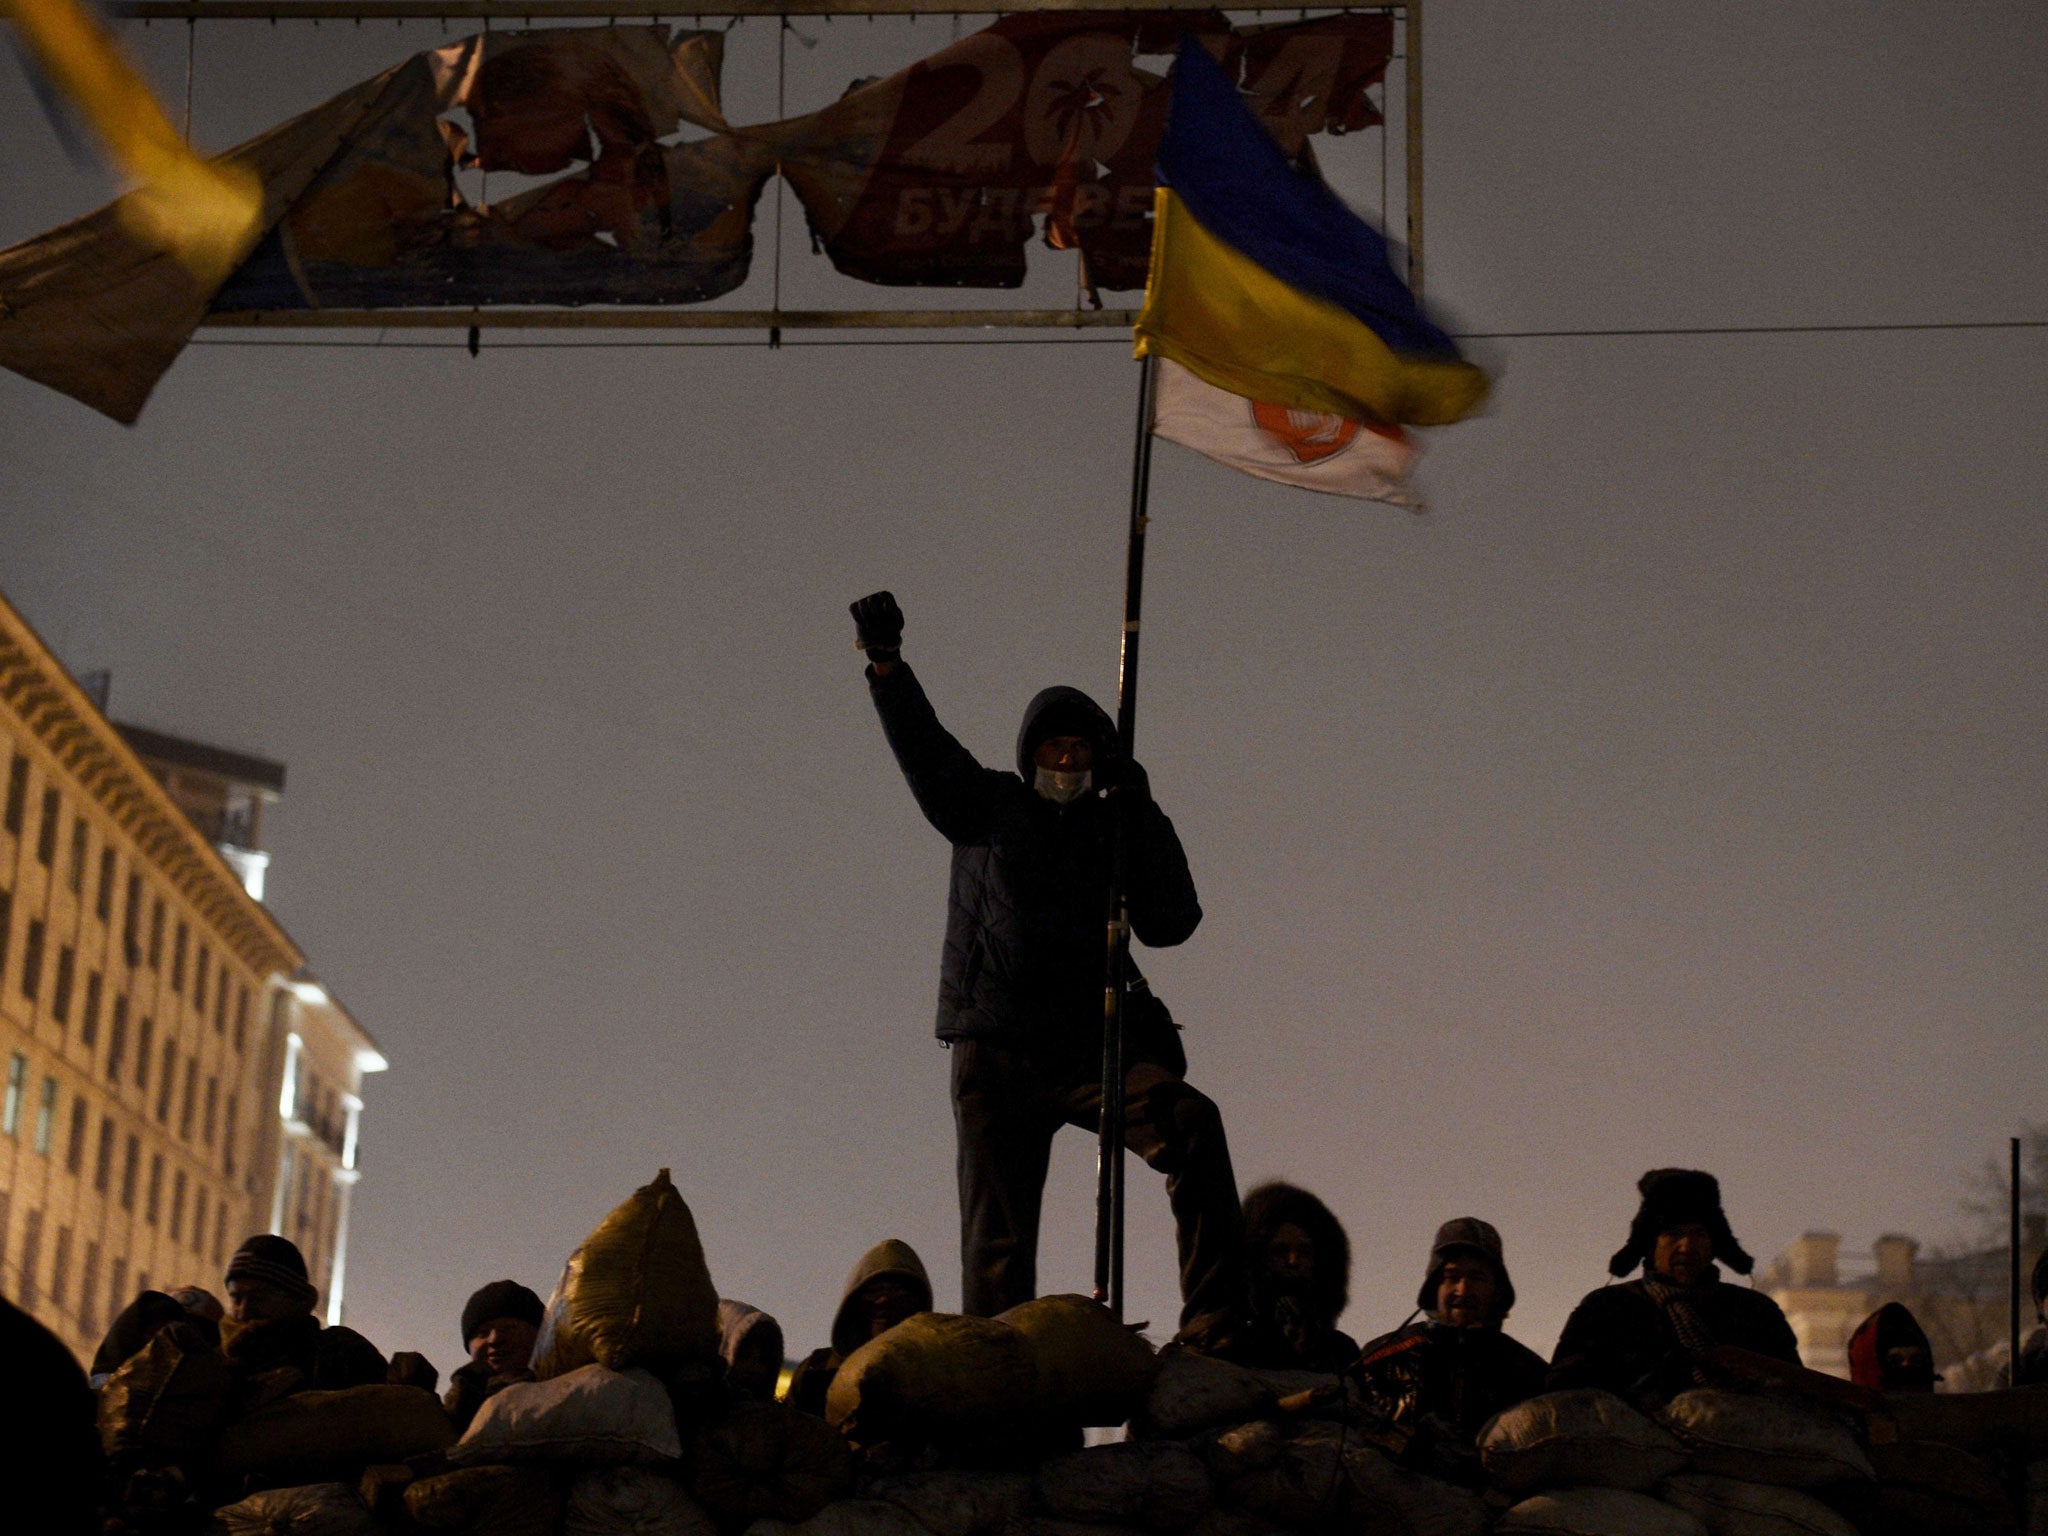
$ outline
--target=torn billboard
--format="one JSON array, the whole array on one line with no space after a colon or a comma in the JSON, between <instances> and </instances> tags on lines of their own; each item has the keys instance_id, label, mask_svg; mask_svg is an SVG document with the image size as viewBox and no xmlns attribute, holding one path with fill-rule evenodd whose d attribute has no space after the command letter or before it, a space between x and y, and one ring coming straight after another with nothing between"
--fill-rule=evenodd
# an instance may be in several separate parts
<instances>
[{"instance_id":1,"label":"torn billboard","mask_svg":"<svg viewBox=\"0 0 2048 1536\"><path fill-rule=\"evenodd\" d=\"M875 284L1009 289L1022 284L1030 241L1080 252L1090 287L1129 291L1145 286L1154 167L1170 84L1143 63L1192 33L1219 59L1283 149L1305 161L1308 137L1378 124L1372 97L1393 51L1390 18L1361 14L1234 30L1220 13L1097 13L1017 14L809 115L751 128L726 123L720 97L723 34L652 25L483 33L417 56L221 157L254 170L264 186L264 215L245 260L210 291L137 239L114 205L0 253L0 363L128 423L208 311L290 314L317 309L692 304L734 292L749 275L754 211L769 177L781 173L805 211L814 239L840 272ZM472 170L520 184L496 199L467 196L457 172Z\"/></svg>"}]
</instances>

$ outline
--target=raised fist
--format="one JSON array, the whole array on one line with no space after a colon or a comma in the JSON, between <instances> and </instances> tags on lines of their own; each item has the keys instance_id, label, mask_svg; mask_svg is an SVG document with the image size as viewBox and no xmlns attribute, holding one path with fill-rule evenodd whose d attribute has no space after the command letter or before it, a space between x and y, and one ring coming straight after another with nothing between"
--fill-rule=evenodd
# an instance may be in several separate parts
<instances>
[{"instance_id":1,"label":"raised fist","mask_svg":"<svg viewBox=\"0 0 2048 1536\"><path fill-rule=\"evenodd\" d=\"M885 589L852 602L849 608L856 625L856 647L867 652L872 661L893 662L898 658L904 623L904 615L893 594Z\"/></svg>"}]
</instances>

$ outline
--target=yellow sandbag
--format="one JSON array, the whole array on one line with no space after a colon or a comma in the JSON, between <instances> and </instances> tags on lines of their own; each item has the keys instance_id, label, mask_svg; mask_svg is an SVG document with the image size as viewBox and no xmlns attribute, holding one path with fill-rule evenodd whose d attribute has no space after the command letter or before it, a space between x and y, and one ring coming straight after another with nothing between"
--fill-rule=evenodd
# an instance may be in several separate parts
<instances>
[{"instance_id":1,"label":"yellow sandbag","mask_svg":"<svg viewBox=\"0 0 2048 1536\"><path fill-rule=\"evenodd\" d=\"M905 1320L856 1350L836 1374L827 1397L827 1419L860 1445L898 1439L940 1439L981 1430L1030 1415L1036 1387L1031 1358L1022 1335L1002 1321L950 1314L922 1313Z\"/></svg>"},{"instance_id":2,"label":"yellow sandbag","mask_svg":"<svg viewBox=\"0 0 2048 1536\"><path fill-rule=\"evenodd\" d=\"M717 1293L709 1275L694 1220L664 1167L654 1180L614 1210L571 1256L550 1300L531 1366L542 1381L596 1362L618 1372L641 1366L653 1369L716 1358L718 1350Z\"/></svg>"},{"instance_id":3,"label":"yellow sandbag","mask_svg":"<svg viewBox=\"0 0 2048 1536\"><path fill-rule=\"evenodd\" d=\"M367 1464L399 1462L448 1447L456 1439L455 1427L434 1395L410 1386L373 1384L332 1391L310 1391L287 1395L229 1425L220 1439L218 1469L230 1479L257 1473L273 1485L291 1481L310 1483L356 1477Z\"/></svg>"},{"instance_id":4,"label":"yellow sandbag","mask_svg":"<svg viewBox=\"0 0 2048 1536\"><path fill-rule=\"evenodd\" d=\"M182 1338L183 1329L173 1326L159 1331L143 1349L128 1359L105 1380L97 1395L97 1417L103 1451L110 1460L141 1452L182 1463L192 1458L213 1435L226 1411L231 1383L229 1369L219 1350Z\"/></svg>"},{"instance_id":5,"label":"yellow sandbag","mask_svg":"<svg viewBox=\"0 0 2048 1536\"><path fill-rule=\"evenodd\" d=\"M1064 1294L1037 1298L1005 1312L998 1318L1021 1335L1032 1363L1038 1408L1049 1416L1079 1425L1114 1425L1123 1423L1141 1410L1158 1366L1152 1350L1101 1304L1081 1295Z\"/></svg>"}]
</instances>

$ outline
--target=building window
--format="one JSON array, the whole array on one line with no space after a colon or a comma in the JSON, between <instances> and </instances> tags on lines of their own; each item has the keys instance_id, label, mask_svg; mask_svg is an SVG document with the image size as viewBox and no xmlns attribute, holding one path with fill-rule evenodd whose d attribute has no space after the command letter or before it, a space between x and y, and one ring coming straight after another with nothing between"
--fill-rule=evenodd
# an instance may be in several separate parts
<instances>
[{"instance_id":1,"label":"building window","mask_svg":"<svg viewBox=\"0 0 2048 1536\"><path fill-rule=\"evenodd\" d=\"M148 966L153 970L160 968L161 959L165 909L161 897L152 902L148 955Z\"/></svg>"},{"instance_id":2,"label":"building window","mask_svg":"<svg viewBox=\"0 0 2048 1536\"><path fill-rule=\"evenodd\" d=\"M125 995L117 995L112 1010L106 1076L108 1081L117 1083L124 1067L127 1029L127 999Z\"/></svg>"},{"instance_id":3,"label":"building window","mask_svg":"<svg viewBox=\"0 0 2048 1536\"><path fill-rule=\"evenodd\" d=\"M238 986L233 1045L238 1054L245 1049L247 1020L249 1012L249 993L246 985ZM0 948L0 962L4 962L4 948ZM4 946L4 939L0 939L0 946Z\"/></svg>"},{"instance_id":4,"label":"building window","mask_svg":"<svg viewBox=\"0 0 2048 1536\"><path fill-rule=\"evenodd\" d=\"M38 1208L28 1212L25 1218L22 1249L15 1301L24 1311L33 1311L39 1296L37 1271L39 1266L43 1210Z\"/></svg>"},{"instance_id":5,"label":"building window","mask_svg":"<svg viewBox=\"0 0 2048 1536\"><path fill-rule=\"evenodd\" d=\"M28 761L22 754L16 753L11 758L5 804L4 826L7 833L17 835L22 831L28 779Z\"/></svg>"},{"instance_id":6,"label":"building window","mask_svg":"<svg viewBox=\"0 0 2048 1536\"><path fill-rule=\"evenodd\" d=\"M216 1209L215 1231L212 1260L216 1270L224 1264L227 1244L229 1209L228 1202L224 1199Z\"/></svg>"},{"instance_id":7,"label":"building window","mask_svg":"<svg viewBox=\"0 0 2048 1536\"><path fill-rule=\"evenodd\" d=\"M174 1242L183 1241L187 1175L182 1169L176 1172L173 1182L169 1230L170 1239Z\"/></svg>"},{"instance_id":8,"label":"building window","mask_svg":"<svg viewBox=\"0 0 2048 1536\"><path fill-rule=\"evenodd\" d=\"M209 1148L213 1145L217 1123L218 1099L218 1077L210 1074L206 1082L202 1123L202 1142Z\"/></svg>"},{"instance_id":9,"label":"building window","mask_svg":"<svg viewBox=\"0 0 2048 1536\"><path fill-rule=\"evenodd\" d=\"M153 1020L146 1017L140 1021L135 1079L135 1085L140 1089L147 1090L153 1040Z\"/></svg>"},{"instance_id":10,"label":"building window","mask_svg":"<svg viewBox=\"0 0 2048 1536\"><path fill-rule=\"evenodd\" d=\"M66 1172L75 1175L82 1170L89 1114L86 1101L83 1096L75 1096L65 1161Z\"/></svg>"},{"instance_id":11,"label":"building window","mask_svg":"<svg viewBox=\"0 0 2048 1536\"><path fill-rule=\"evenodd\" d=\"M117 1316L126 1306L131 1298L127 1292L127 1276L128 1262L126 1256L116 1256L111 1266L108 1292L110 1315Z\"/></svg>"},{"instance_id":12,"label":"building window","mask_svg":"<svg viewBox=\"0 0 2048 1536\"><path fill-rule=\"evenodd\" d=\"M203 1016L205 1005L205 996L209 973L210 953L203 943L198 946L195 979L193 993L193 1003L196 1010Z\"/></svg>"},{"instance_id":13,"label":"building window","mask_svg":"<svg viewBox=\"0 0 2048 1536\"><path fill-rule=\"evenodd\" d=\"M115 1134L115 1128L111 1116L103 1116L101 1124L95 1160L94 1189L104 1194L109 1186Z\"/></svg>"},{"instance_id":14,"label":"building window","mask_svg":"<svg viewBox=\"0 0 2048 1536\"><path fill-rule=\"evenodd\" d=\"M52 1014L54 1021L61 1025L68 1022L75 979L75 952L70 945L60 945L57 962L54 994L52 1002Z\"/></svg>"},{"instance_id":15,"label":"building window","mask_svg":"<svg viewBox=\"0 0 2048 1536\"><path fill-rule=\"evenodd\" d=\"M4 972L6 962L10 946L11 928L12 892L0 889L0 972Z\"/></svg>"},{"instance_id":16,"label":"building window","mask_svg":"<svg viewBox=\"0 0 2048 1536\"><path fill-rule=\"evenodd\" d=\"M73 1235L72 1228L60 1225L54 1249L51 1282L51 1301L53 1306L61 1311L66 1307L69 1289L69 1272Z\"/></svg>"},{"instance_id":17,"label":"building window","mask_svg":"<svg viewBox=\"0 0 2048 1536\"><path fill-rule=\"evenodd\" d=\"M111 915L113 889L116 867L116 855L113 847L109 845L102 848L100 855L95 906L95 914L101 922L107 921Z\"/></svg>"},{"instance_id":18,"label":"building window","mask_svg":"<svg viewBox=\"0 0 2048 1536\"><path fill-rule=\"evenodd\" d=\"M28 926L21 983L21 994L33 1004L39 996L46 924L40 919L32 919Z\"/></svg>"},{"instance_id":19,"label":"building window","mask_svg":"<svg viewBox=\"0 0 2048 1536\"><path fill-rule=\"evenodd\" d=\"M176 925L172 957L172 986L174 991L182 991L184 986L185 968L188 931L186 922L180 919Z\"/></svg>"},{"instance_id":20,"label":"building window","mask_svg":"<svg viewBox=\"0 0 2048 1536\"><path fill-rule=\"evenodd\" d=\"M214 1032L218 1035L224 1034L227 1020L228 990L228 977L224 963L215 991Z\"/></svg>"},{"instance_id":21,"label":"building window","mask_svg":"<svg viewBox=\"0 0 2048 1536\"><path fill-rule=\"evenodd\" d=\"M161 1124L168 1124L171 1104L176 1086L176 1042L168 1039L164 1042L162 1067L159 1077L156 1117Z\"/></svg>"},{"instance_id":22,"label":"building window","mask_svg":"<svg viewBox=\"0 0 2048 1536\"><path fill-rule=\"evenodd\" d=\"M53 866L56 849L58 829L61 817L61 799L59 790L52 786L45 790L42 799L42 818L37 841L37 861L47 868Z\"/></svg>"},{"instance_id":23,"label":"building window","mask_svg":"<svg viewBox=\"0 0 2048 1536\"><path fill-rule=\"evenodd\" d=\"M226 1175L231 1178L237 1173L235 1142L238 1113L237 1095L231 1091L227 1097L223 1120L223 1167Z\"/></svg>"},{"instance_id":24,"label":"building window","mask_svg":"<svg viewBox=\"0 0 2048 1536\"><path fill-rule=\"evenodd\" d=\"M67 887L74 895L82 892L88 847L88 829L84 819L80 817L73 821L67 876Z\"/></svg>"},{"instance_id":25,"label":"building window","mask_svg":"<svg viewBox=\"0 0 2048 1536\"><path fill-rule=\"evenodd\" d=\"M0 1108L0 1132L11 1137L18 1134L28 1061L23 1053L15 1052L11 1056L5 1093L4 1108Z\"/></svg>"},{"instance_id":26,"label":"building window","mask_svg":"<svg viewBox=\"0 0 2048 1536\"><path fill-rule=\"evenodd\" d=\"M99 1242L88 1240L85 1249L80 1282L79 1323L81 1333L89 1339L100 1332L98 1305L98 1286L101 1249Z\"/></svg>"},{"instance_id":27,"label":"building window","mask_svg":"<svg viewBox=\"0 0 2048 1536\"><path fill-rule=\"evenodd\" d=\"M54 1134L59 1086L57 1079L46 1075L42 1085L33 1143L36 1154L47 1157L50 1153Z\"/></svg>"},{"instance_id":28,"label":"building window","mask_svg":"<svg viewBox=\"0 0 2048 1536\"><path fill-rule=\"evenodd\" d=\"M153 1227L158 1222L161 1206L164 1160L162 1154L152 1154L151 1158L144 1214L145 1221Z\"/></svg>"},{"instance_id":29,"label":"building window","mask_svg":"<svg viewBox=\"0 0 2048 1536\"><path fill-rule=\"evenodd\" d=\"M191 1248L194 1256L203 1258L203 1243L208 1205L207 1195L203 1187L195 1189L195 1195L191 1242Z\"/></svg>"},{"instance_id":30,"label":"building window","mask_svg":"<svg viewBox=\"0 0 2048 1536\"><path fill-rule=\"evenodd\" d=\"M123 917L123 941L125 961L131 968L140 960L139 936L141 892L140 875L131 871L126 880Z\"/></svg>"},{"instance_id":31,"label":"building window","mask_svg":"<svg viewBox=\"0 0 2048 1536\"><path fill-rule=\"evenodd\" d=\"M192 1133L194 1117L197 1105L198 1063L196 1055L187 1057L181 1100L178 1133L181 1139L189 1140Z\"/></svg>"},{"instance_id":32,"label":"building window","mask_svg":"<svg viewBox=\"0 0 2048 1536\"><path fill-rule=\"evenodd\" d=\"M81 1023L80 1042L89 1052L97 1045L98 1027L103 997L103 976L98 970L88 972Z\"/></svg>"},{"instance_id":33,"label":"building window","mask_svg":"<svg viewBox=\"0 0 2048 1536\"><path fill-rule=\"evenodd\" d=\"M139 1160L139 1138L131 1133L126 1139L123 1163L120 1202L122 1209L132 1211L134 1207Z\"/></svg>"}]
</instances>

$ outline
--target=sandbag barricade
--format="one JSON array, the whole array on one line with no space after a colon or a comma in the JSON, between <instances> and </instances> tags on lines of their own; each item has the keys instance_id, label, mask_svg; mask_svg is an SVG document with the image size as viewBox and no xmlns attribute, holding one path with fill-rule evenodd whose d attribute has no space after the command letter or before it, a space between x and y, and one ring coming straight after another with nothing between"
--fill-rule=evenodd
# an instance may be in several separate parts
<instances>
[{"instance_id":1,"label":"sandbag barricade","mask_svg":"<svg viewBox=\"0 0 2048 1536\"><path fill-rule=\"evenodd\" d=\"M1992 1467L1970 1452L1935 1441L1897 1441L1868 1448L1877 1483L1845 1507L1862 1536L2011 1536L2021 1528L2020 1513Z\"/></svg>"},{"instance_id":2,"label":"sandbag barricade","mask_svg":"<svg viewBox=\"0 0 2048 1536\"><path fill-rule=\"evenodd\" d=\"M1586 1486L1638 1491L1648 1489L1687 1464L1687 1452L1675 1437L1611 1393L1594 1389L1576 1389L1537 1396L1502 1412L1486 1425L1478 1439L1482 1465L1489 1483L1511 1493Z\"/></svg>"},{"instance_id":3,"label":"sandbag barricade","mask_svg":"<svg viewBox=\"0 0 2048 1536\"><path fill-rule=\"evenodd\" d=\"M380 1536L379 1524L351 1486L339 1483L325 1483L261 1491L215 1512L212 1536Z\"/></svg>"},{"instance_id":4,"label":"sandbag barricade","mask_svg":"<svg viewBox=\"0 0 2048 1536\"><path fill-rule=\"evenodd\" d=\"M1792 1400L1698 1388L1678 1395L1660 1413L1661 1422L1688 1450L1693 1471L1744 1481L1791 1487L1818 1487L1850 1480L1869 1480L1873 1475L1869 1458L1847 1426L1814 1407Z\"/></svg>"},{"instance_id":5,"label":"sandbag barricade","mask_svg":"<svg viewBox=\"0 0 2048 1536\"><path fill-rule=\"evenodd\" d=\"M898 1505L932 1536L991 1536L1024 1515L1032 1503L1035 1482L1030 1475L1012 1472L976 1473L951 1469L901 1474L879 1480L872 1489L873 1496Z\"/></svg>"},{"instance_id":6,"label":"sandbag barricade","mask_svg":"<svg viewBox=\"0 0 2048 1536\"><path fill-rule=\"evenodd\" d=\"M738 1531L762 1518L793 1523L807 1520L832 1501L852 1493L853 1465L845 1440L823 1421L783 1404L742 1404L698 1434L690 1456L689 1486L697 1499L723 1530Z\"/></svg>"},{"instance_id":7,"label":"sandbag barricade","mask_svg":"<svg viewBox=\"0 0 2048 1536\"><path fill-rule=\"evenodd\" d=\"M595 1363L551 1380L510 1384L486 1400L466 1434L449 1450L449 1462L459 1466L537 1462L578 1462L590 1465L642 1464L677 1459L681 1453L680 1437L668 1393L651 1373L643 1370L613 1371Z\"/></svg>"},{"instance_id":8,"label":"sandbag barricade","mask_svg":"<svg viewBox=\"0 0 2048 1536\"><path fill-rule=\"evenodd\" d=\"M110 1465L120 1466L138 1460L189 1461L210 1443L227 1412L231 1385L230 1368L217 1348L190 1340L175 1326L160 1330L147 1345L112 1372L97 1391L97 1417L102 1449Z\"/></svg>"},{"instance_id":9,"label":"sandbag barricade","mask_svg":"<svg viewBox=\"0 0 2048 1536\"><path fill-rule=\"evenodd\" d=\"M618 1372L639 1366L656 1369L713 1360L718 1352L717 1291L711 1281L693 1216L665 1170L610 1213L571 1256L549 1300L531 1365L542 1381L596 1363Z\"/></svg>"},{"instance_id":10,"label":"sandbag barricade","mask_svg":"<svg viewBox=\"0 0 2048 1536\"><path fill-rule=\"evenodd\" d=\"M925 1312L905 1320L852 1352L834 1378L827 1396L827 1419L859 1447L888 1442L940 1442L982 1435L1025 1422L1033 1404L1035 1381L1031 1359L1022 1334L994 1319Z\"/></svg>"},{"instance_id":11,"label":"sandbag barricade","mask_svg":"<svg viewBox=\"0 0 2048 1536\"><path fill-rule=\"evenodd\" d=\"M716 1536L716 1527L707 1513L671 1478L644 1466L622 1465L593 1469L578 1476L570 1490L562 1526L564 1536Z\"/></svg>"},{"instance_id":12,"label":"sandbag barricade","mask_svg":"<svg viewBox=\"0 0 2048 1536\"><path fill-rule=\"evenodd\" d=\"M1181 1532L1194 1525L1214 1504L1214 1489L1200 1460L1185 1446L1168 1442L1136 1442L1093 1447L1047 1461L1037 1473L1039 1503L1054 1517L1087 1523L1124 1525L1162 1533Z\"/></svg>"},{"instance_id":13,"label":"sandbag barricade","mask_svg":"<svg viewBox=\"0 0 2048 1536\"><path fill-rule=\"evenodd\" d=\"M297 1392L275 1400L229 1425L220 1437L216 1466L225 1480L256 1479L274 1488L356 1478L372 1463L401 1462L451 1446L456 1431L437 1398L415 1387L374 1384L337 1390Z\"/></svg>"},{"instance_id":14,"label":"sandbag barricade","mask_svg":"<svg viewBox=\"0 0 2048 1536\"><path fill-rule=\"evenodd\" d=\"M493 1465L462 1468L417 1479L405 1488L402 1501L405 1515L420 1531L455 1536L557 1536L563 1519L564 1493L561 1477L545 1467Z\"/></svg>"},{"instance_id":15,"label":"sandbag barricade","mask_svg":"<svg viewBox=\"0 0 2048 1536\"><path fill-rule=\"evenodd\" d=\"M1668 1479L1658 1488L1661 1499L1695 1516L1712 1536L1861 1536L1856 1525L1816 1498L1798 1489L1747 1482L1692 1472Z\"/></svg>"},{"instance_id":16,"label":"sandbag barricade","mask_svg":"<svg viewBox=\"0 0 2048 1536\"><path fill-rule=\"evenodd\" d=\"M1585 1486L1536 1495L1510 1508L1495 1525L1496 1536L1708 1536L1706 1529L1692 1514L1640 1492L1604 1487Z\"/></svg>"},{"instance_id":17,"label":"sandbag barricade","mask_svg":"<svg viewBox=\"0 0 2048 1536\"><path fill-rule=\"evenodd\" d=\"M862 1499L831 1504L807 1521L793 1524L769 1520L760 1521L747 1529L746 1536L927 1536L926 1532L903 1508L886 1500Z\"/></svg>"},{"instance_id":18,"label":"sandbag barricade","mask_svg":"<svg viewBox=\"0 0 2048 1536\"><path fill-rule=\"evenodd\" d=\"M1037 1298L1001 1314L998 1319L1020 1335L1032 1367L1036 1408L1049 1420L1084 1425L1121 1425L1142 1407L1157 1370L1157 1360L1149 1346L1100 1303L1079 1295L1063 1294Z\"/></svg>"},{"instance_id":19,"label":"sandbag barricade","mask_svg":"<svg viewBox=\"0 0 2048 1536\"><path fill-rule=\"evenodd\" d=\"M1143 1436L1177 1440L1207 1430L1263 1418L1272 1412L1280 1394L1258 1373L1227 1362L1176 1350L1160 1358L1143 1410L1133 1428Z\"/></svg>"}]
</instances>

